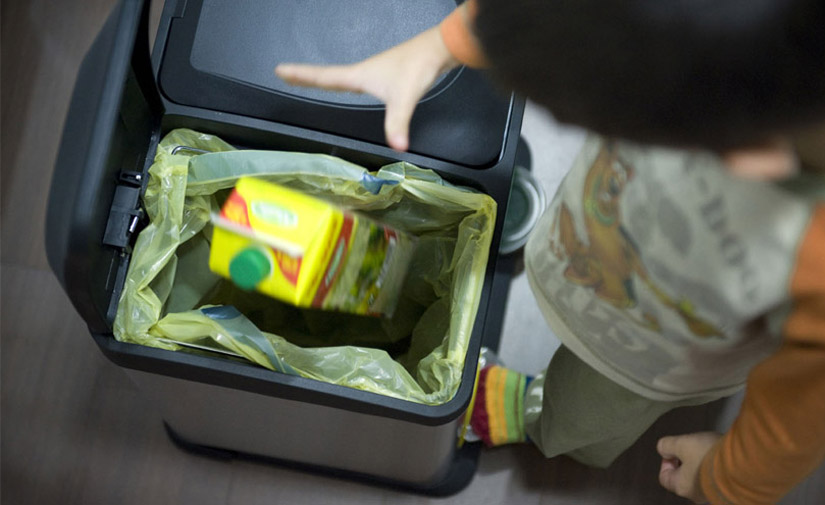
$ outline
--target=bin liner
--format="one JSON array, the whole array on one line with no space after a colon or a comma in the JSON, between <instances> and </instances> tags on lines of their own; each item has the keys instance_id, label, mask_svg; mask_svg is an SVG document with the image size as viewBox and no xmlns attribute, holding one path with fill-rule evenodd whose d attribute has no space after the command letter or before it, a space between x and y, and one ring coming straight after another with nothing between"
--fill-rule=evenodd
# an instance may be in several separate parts
<instances>
[{"instance_id":1,"label":"bin liner","mask_svg":"<svg viewBox=\"0 0 825 505\"><path fill-rule=\"evenodd\" d=\"M172 130L160 141L142 202L150 221L137 238L112 331L118 340L177 351L223 353L230 359L243 359L278 372L287 373L435 406L451 399L458 388L479 303L495 221L496 205L492 197L447 183L434 172L401 162L388 165L373 173L352 163L327 155L272 151L238 150L217 137L185 129ZM216 212L240 176L255 176L296 189L362 213L419 237L400 302L391 319L297 308L256 293L243 291L208 270L211 212Z\"/></svg>"}]
</instances>

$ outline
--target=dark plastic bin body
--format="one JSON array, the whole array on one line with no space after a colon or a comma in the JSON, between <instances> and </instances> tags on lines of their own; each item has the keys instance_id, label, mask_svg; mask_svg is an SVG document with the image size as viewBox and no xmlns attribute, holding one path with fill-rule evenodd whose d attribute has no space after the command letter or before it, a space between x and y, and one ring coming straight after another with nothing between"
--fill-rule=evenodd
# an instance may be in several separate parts
<instances>
[{"instance_id":1,"label":"dark plastic bin body","mask_svg":"<svg viewBox=\"0 0 825 505\"><path fill-rule=\"evenodd\" d=\"M216 455L259 458L433 494L449 494L462 488L474 476L477 446L456 447L456 434L472 393L477 358L482 344L496 349L509 279L504 263L497 264L497 249L509 191L524 102L516 97L504 98L497 106L485 105L483 118L475 113L460 115L493 90L481 74L464 69L446 77L427 97L428 108L414 119L413 132L463 127L454 119L464 117L467 135L486 130L484 122L491 117L498 142L491 151L489 138L482 135L482 156L463 149L449 150L450 142L437 142L430 148L414 142L409 153L395 153L374 136L384 111L373 104L336 104L273 90L266 109L255 114L243 113L262 91L260 86L210 76L213 93L226 84L236 99L211 108L182 93L192 73L164 70L163 65L178 61L183 30L201 6L216 6L216 0L169 1L165 4L151 61L148 50L148 10L140 0L121 0L83 61L68 114L50 194L47 228L47 251L51 266L105 356L123 368L160 410L172 438L182 446ZM333 154L371 169L400 160L435 170L451 182L474 187L491 195L499 205L494 241L461 385L455 397L444 405L428 406L274 372L249 364L116 342L111 329L135 236L146 223L138 202L160 137L178 126L218 135L238 147ZM458 84L457 90L476 90L457 99L450 89ZM306 119L293 115L304 106ZM332 118L327 126L321 119L325 113ZM366 133L358 136L359 124Z\"/></svg>"}]
</instances>

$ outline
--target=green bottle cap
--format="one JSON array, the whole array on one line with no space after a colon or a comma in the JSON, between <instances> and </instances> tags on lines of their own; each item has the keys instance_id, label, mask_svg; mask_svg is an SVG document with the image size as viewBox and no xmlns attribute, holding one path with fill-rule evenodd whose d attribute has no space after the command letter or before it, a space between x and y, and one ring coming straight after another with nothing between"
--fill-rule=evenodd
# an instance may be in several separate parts
<instances>
[{"instance_id":1,"label":"green bottle cap","mask_svg":"<svg viewBox=\"0 0 825 505\"><path fill-rule=\"evenodd\" d=\"M255 288L257 284L269 276L271 269L271 265L267 256L259 249L250 247L242 250L231 260L229 268L230 276L234 283L239 287L246 290L251 290Z\"/></svg>"}]
</instances>

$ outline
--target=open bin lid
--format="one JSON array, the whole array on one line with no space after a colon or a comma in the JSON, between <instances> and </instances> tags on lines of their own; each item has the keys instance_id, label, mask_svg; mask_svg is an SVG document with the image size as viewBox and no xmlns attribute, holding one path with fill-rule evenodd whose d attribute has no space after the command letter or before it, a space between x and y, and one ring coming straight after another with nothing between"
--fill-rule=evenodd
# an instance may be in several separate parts
<instances>
[{"instance_id":1,"label":"open bin lid","mask_svg":"<svg viewBox=\"0 0 825 505\"><path fill-rule=\"evenodd\" d=\"M384 106L372 97L289 86L274 75L273 68L281 62L303 62L315 64L335 64L352 63L389 48L436 24L456 7L453 0L399 0L342 2L338 0L289 1L251 0L232 2L221 0L180 0L173 13L159 72L159 83L162 93L171 101L179 104L263 119L384 145ZM502 154L509 119L510 98L496 91L484 74L462 67L443 75L417 107L411 126L410 152L474 168L493 166Z\"/></svg>"}]
</instances>

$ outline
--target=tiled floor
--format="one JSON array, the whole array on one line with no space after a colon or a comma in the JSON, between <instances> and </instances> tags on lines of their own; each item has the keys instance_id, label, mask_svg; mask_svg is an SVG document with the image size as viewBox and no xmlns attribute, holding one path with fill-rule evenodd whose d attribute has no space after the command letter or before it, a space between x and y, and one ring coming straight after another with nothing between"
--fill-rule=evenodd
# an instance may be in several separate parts
<instances>
[{"instance_id":1,"label":"tiled floor","mask_svg":"<svg viewBox=\"0 0 825 505\"><path fill-rule=\"evenodd\" d=\"M422 504L426 503L487 504L643 504L686 503L662 490L657 483L658 459L653 448L658 435L712 428L723 429L736 413L736 400L676 411L664 417L609 470L591 470L562 457L546 461L530 446L510 447L483 452L475 479L463 492L447 499L434 499L276 467L238 461L223 462L190 455L179 450L168 441L159 416L119 369L101 355L47 266L43 242L43 227L49 182L69 98L80 61L115 0L5 0L2 4L2 346L2 504L274 504ZM531 374L543 368L559 344L545 328L522 274L514 280L508 304L501 355L509 365ZM581 132L560 128L540 110L528 107L523 132L532 149L535 173L550 195L569 165L582 138ZM789 504L825 504L825 468L821 470L800 486L782 503Z\"/></svg>"}]
</instances>

